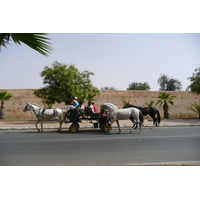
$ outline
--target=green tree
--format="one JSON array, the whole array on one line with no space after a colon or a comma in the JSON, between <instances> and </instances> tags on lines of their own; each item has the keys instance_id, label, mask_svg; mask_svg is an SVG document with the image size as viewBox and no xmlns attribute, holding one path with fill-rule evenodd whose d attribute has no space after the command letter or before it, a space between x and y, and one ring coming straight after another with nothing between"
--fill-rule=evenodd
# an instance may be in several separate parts
<instances>
[{"instance_id":1,"label":"green tree","mask_svg":"<svg viewBox=\"0 0 200 200\"><path fill-rule=\"evenodd\" d=\"M69 65L60 63L56 61L52 64L52 67L50 67L46 66L40 75L43 77L43 82L45 86L45 87L39 89L33 92L38 97L43 99L43 103L46 103L47 105L54 104L55 102L59 103L64 102L67 106L70 102L73 96L77 96L79 100L80 101L84 102L84 100L93 97L97 94L99 94L99 90L95 87L92 84L90 78L91 75L95 75L93 73L86 70L82 72L81 72L73 65Z\"/></svg>"},{"instance_id":2,"label":"green tree","mask_svg":"<svg viewBox=\"0 0 200 200\"><path fill-rule=\"evenodd\" d=\"M118 90L116 88L112 86L111 87L105 86L107 87L101 87L101 90Z\"/></svg>"},{"instance_id":3,"label":"green tree","mask_svg":"<svg viewBox=\"0 0 200 200\"><path fill-rule=\"evenodd\" d=\"M0 119L5 119L4 104L4 102L9 100L12 96L11 94L6 91L1 91L0 94L1 105L0 110Z\"/></svg>"},{"instance_id":4,"label":"green tree","mask_svg":"<svg viewBox=\"0 0 200 200\"><path fill-rule=\"evenodd\" d=\"M164 117L165 118L169 118L169 114L168 112L169 108L168 103L172 105L174 104L173 99L177 96L170 96L170 93L162 92L163 93L159 93L161 94L156 97L159 98L159 99L156 104L156 105L159 104L160 104L160 107L163 103Z\"/></svg>"},{"instance_id":5,"label":"green tree","mask_svg":"<svg viewBox=\"0 0 200 200\"><path fill-rule=\"evenodd\" d=\"M41 54L47 56L52 50L52 46L51 48L49 41L48 43L49 38L45 37L45 36L49 34L41 33L0 33L0 51L2 46L4 47L8 47L7 46L11 40L11 39L17 44L21 45L21 43L23 43L27 45L31 48L35 50Z\"/></svg>"},{"instance_id":6,"label":"green tree","mask_svg":"<svg viewBox=\"0 0 200 200\"><path fill-rule=\"evenodd\" d=\"M169 78L168 75L163 74L163 76L161 73L159 80L158 78L157 82L160 86L159 90L164 91L178 91L182 89L182 83L178 80L173 78Z\"/></svg>"},{"instance_id":7,"label":"green tree","mask_svg":"<svg viewBox=\"0 0 200 200\"><path fill-rule=\"evenodd\" d=\"M188 89L195 93L200 94L200 67L198 68L196 68L194 73L193 73L192 77L187 78L189 79L191 83L188 87Z\"/></svg>"},{"instance_id":8,"label":"green tree","mask_svg":"<svg viewBox=\"0 0 200 200\"><path fill-rule=\"evenodd\" d=\"M130 83L128 88L126 89L129 90L150 90L150 87L148 83L147 82L141 83L143 82L133 82L131 83Z\"/></svg>"}]
</instances>

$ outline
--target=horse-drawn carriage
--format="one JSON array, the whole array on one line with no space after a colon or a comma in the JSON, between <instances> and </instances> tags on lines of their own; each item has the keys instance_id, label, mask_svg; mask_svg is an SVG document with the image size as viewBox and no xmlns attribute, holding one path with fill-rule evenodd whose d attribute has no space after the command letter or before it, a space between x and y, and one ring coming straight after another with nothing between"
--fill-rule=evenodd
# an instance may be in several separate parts
<instances>
[{"instance_id":1,"label":"horse-drawn carriage","mask_svg":"<svg viewBox=\"0 0 200 200\"><path fill-rule=\"evenodd\" d=\"M83 113L81 114L78 109L71 110L69 115L66 114L66 112L59 108L50 109L42 108L36 104L33 104L28 102L25 106L23 112L32 110L36 116L38 120L35 125L38 131L39 132L43 132L43 119L52 119L52 118L58 121L60 125L58 131L59 132L61 132L61 128L63 123L70 123L69 130L71 133L75 133L79 131L81 121L84 120L91 121L89 122L93 123L94 128L99 128L103 131L108 133L111 129L110 120L109 114L108 116L104 116L100 113L90 113L90 116L87 116ZM40 121L41 125L40 130L37 125Z\"/></svg>"},{"instance_id":2,"label":"horse-drawn carriage","mask_svg":"<svg viewBox=\"0 0 200 200\"><path fill-rule=\"evenodd\" d=\"M154 108L149 107L145 110L149 112L144 112L144 110L138 107L139 108L132 107L132 105L127 106L128 108L119 109L116 105L109 103L102 103L102 110L104 109L108 110L109 114L105 116L103 114L99 113L90 113L89 116L84 113L81 114L78 109L71 110L71 114L66 116L66 112L59 108L52 109L48 109L42 108L35 104L27 103L24 109L24 111L32 110L36 116L38 120L35 125L38 131L39 132L43 132L43 122L42 124L43 119L49 119L53 118L57 120L60 124L60 126L57 132L61 132L61 129L63 122L72 124L69 127L69 132L74 133L78 132L80 126L79 123L83 120L87 120L93 123L94 128L100 128L102 131L110 133L111 127L112 129L112 125L115 121L117 123L119 130L118 134L119 133L121 132L119 121L120 120L130 119L133 125L131 129L130 130L130 134L132 131L134 127L135 129L139 126L140 129L138 133L141 133L142 130L141 127L143 125L144 119L143 115L149 114L153 119L153 127L159 125L160 121L160 115L158 111ZM37 125L40 121L41 123L41 129L38 128ZM155 118L156 113L157 114L157 118ZM96 121L95 123L92 121Z\"/></svg>"},{"instance_id":3,"label":"horse-drawn carriage","mask_svg":"<svg viewBox=\"0 0 200 200\"><path fill-rule=\"evenodd\" d=\"M70 127L69 125L69 130L71 133L75 133L78 132L80 126L79 122L80 123L84 120L88 121L93 124L94 129L95 128L99 128L104 132L109 132L111 129L109 114L108 116L104 116L100 113L89 113L89 116L86 116L85 113L82 113L82 114L77 110L79 109L75 109L70 111L70 115L67 115L68 120L63 121L66 123L71 123Z\"/></svg>"}]
</instances>

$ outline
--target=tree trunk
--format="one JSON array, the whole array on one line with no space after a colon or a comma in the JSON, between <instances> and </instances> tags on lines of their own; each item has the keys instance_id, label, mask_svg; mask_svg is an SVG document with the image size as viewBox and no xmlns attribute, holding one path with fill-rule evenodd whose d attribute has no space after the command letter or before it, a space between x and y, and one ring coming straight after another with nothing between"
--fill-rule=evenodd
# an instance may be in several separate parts
<instances>
[{"instance_id":1,"label":"tree trunk","mask_svg":"<svg viewBox=\"0 0 200 200\"><path fill-rule=\"evenodd\" d=\"M6 120L5 119L5 113L3 108L1 111L0 109L0 119Z\"/></svg>"},{"instance_id":2,"label":"tree trunk","mask_svg":"<svg viewBox=\"0 0 200 200\"><path fill-rule=\"evenodd\" d=\"M169 115L168 111L169 107L167 103L166 102L165 100L164 103L163 107L164 113L164 118L169 118Z\"/></svg>"},{"instance_id":3,"label":"tree trunk","mask_svg":"<svg viewBox=\"0 0 200 200\"><path fill-rule=\"evenodd\" d=\"M0 113L0 119L1 119L5 120L5 116L4 107L4 101L1 102Z\"/></svg>"}]
</instances>

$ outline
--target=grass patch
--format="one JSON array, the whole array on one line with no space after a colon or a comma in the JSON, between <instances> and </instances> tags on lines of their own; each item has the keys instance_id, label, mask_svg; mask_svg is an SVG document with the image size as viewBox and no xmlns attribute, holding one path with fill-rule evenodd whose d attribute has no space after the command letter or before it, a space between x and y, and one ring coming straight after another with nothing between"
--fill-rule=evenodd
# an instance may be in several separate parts
<instances>
[{"instance_id":1,"label":"grass patch","mask_svg":"<svg viewBox=\"0 0 200 200\"><path fill-rule=\"evenodd\" d=\"M6 119L5 120L1 119L0 120L1 121L25 121L34 120L34 118L21 118L17 116L15 117L6 117Z\"/></svg>"}]
</instances>

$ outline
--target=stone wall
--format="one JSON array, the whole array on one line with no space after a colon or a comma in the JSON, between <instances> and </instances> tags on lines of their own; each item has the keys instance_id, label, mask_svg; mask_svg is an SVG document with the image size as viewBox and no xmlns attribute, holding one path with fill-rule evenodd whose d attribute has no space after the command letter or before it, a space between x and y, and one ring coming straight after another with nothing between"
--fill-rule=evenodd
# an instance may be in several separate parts
<instances>
[{"instance_id":1,"label":"stone wall","mask_svg":"<svg viewBox=\"0 0 200 200\"><path fill-rule=\"evenodd\" d=\"M158 98L157 97L160 93L160 91L131 91L125 90L127 91L117 90L100 90L101 94L95 97L96 101L95 102L99 110L101 103L105 102L109 102L114 104L121 108L123 105L121 99L123 96L127 101L130 100L130 103L138 106L145 107L145 103L149 103L151 101L157 102ZM43 107L41 100L33 95L33 91L36 89L7 89L7 91L13 95L13 96L10 100L5 102L4 106L5 108L6 118L14 118L31 119L36 117L30 112L23 112L23 109L26 103L26 102L30 102L35 103ZM195 94L183 91L174 91L172 92L168 92L172 95L177 96L174 99L174 105L169 105L169 113L171 118L197 118L198 116L193 112L188 110L185 106L190 106L190 103L194 103L194 102L198 103L200 99L200 95ZM63 103L61 104L56 104L52 107L64 108L68 107ZM163 111L162 107L154 104L154 106L159 110L162 117L163 117Z\"/></svg>"}]
</instances>

